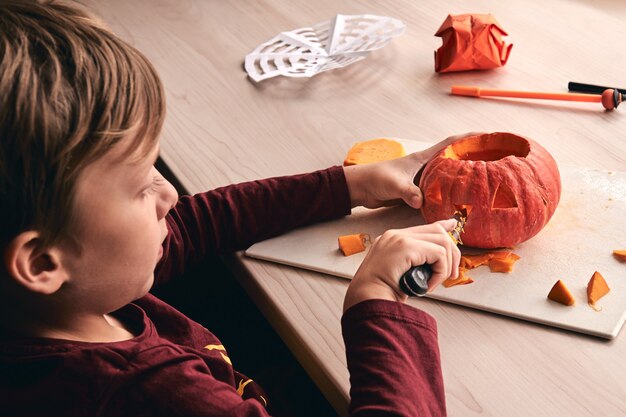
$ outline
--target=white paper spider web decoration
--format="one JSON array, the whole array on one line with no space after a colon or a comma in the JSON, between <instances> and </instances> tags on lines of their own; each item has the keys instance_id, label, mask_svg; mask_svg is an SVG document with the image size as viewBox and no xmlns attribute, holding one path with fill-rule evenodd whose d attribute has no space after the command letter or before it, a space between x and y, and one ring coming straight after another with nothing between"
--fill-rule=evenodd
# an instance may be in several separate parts
<instances>
[{"instance_id":1,"label":"white paper spider web decoration","mask_svg":"<svg viewBox=\"0 0 626 417\"><path fill-rule=\"evenodd\" d=\"M279 75L294 77L309 77L325 71L346 66L365 58L370 52L383 47L394 37L401 35L406 27L400 20L384 16L368 15L344 15L338 14L335 18L313 26L282 33L262 44L246 56L245 68L250 77L256 82Z\"/></svg>"}]
</instances>

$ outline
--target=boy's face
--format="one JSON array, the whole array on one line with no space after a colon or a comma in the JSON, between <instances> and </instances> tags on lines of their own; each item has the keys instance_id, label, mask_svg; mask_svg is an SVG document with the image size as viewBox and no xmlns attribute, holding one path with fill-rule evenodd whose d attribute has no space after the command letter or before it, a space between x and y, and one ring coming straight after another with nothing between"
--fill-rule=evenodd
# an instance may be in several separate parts
<instances>
[{"instance_id":1,"label":"boy's face","mask_svg":"<svg viewBox=\"0 0 626 417\"><path fill-rule=\"evenodd\" d=\"M138 160L137 156L125 154L127 145L123 140L104 156L87 167L77 182L75 206L75 240L79 242L81 249L79 253L66 251L63 261L68 277L65 288L76 307L85 312L108 313L146 294L153 283L155 266L162 255L162 244L167 234L165 216L179 198L172 185L162 177L153 165L158 153L158 144L151 152L149 157Z\"/></svg>"}]
</instances>

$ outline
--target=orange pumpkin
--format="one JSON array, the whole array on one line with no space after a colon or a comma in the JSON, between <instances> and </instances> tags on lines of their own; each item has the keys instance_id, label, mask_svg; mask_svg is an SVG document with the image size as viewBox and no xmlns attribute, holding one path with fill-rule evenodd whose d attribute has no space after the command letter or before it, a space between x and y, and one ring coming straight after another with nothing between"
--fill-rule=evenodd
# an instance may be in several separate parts
<instances>
[{"instance_id":1,"label":"orange pumpkin","mask_svg":"<svg viewBox=\"0 0 626 417\"><path fill-rule=\"evenodd\" d=\"M436 154L425 166L418 184L425 195L421 212L428 223L452 217L456 206L471 206L471 210L464 228L463 243L468 246L484 248L512 247L533 237L548 223L559 202L561 190L560 174L556 162L548 152L535 141L509 133L498 132L467 137L453 143Z\"/></svg>"}]
</instances>

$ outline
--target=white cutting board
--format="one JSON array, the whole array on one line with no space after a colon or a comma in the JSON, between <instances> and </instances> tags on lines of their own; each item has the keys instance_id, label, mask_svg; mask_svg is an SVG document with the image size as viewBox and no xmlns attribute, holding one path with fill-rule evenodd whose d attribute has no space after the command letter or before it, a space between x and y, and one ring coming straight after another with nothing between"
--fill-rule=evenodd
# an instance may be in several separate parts
<instances>
[{"instance_id":1,"label":"white cutting board","mask_svg":"<svg viewBox=\"0 0 626 417\"><path fill-rule=\"evenodd\" d=\"M626 249L626 228L624 221L626 210L626 172L612 172L565 166L560 166L562 185L561 201L550 223L536 236L514 248L514 252L521 256L512 273L490 273L487 266L468 271L475 283L447 288L440 286L426 297L610 339L617 336L626 318L626 262L619 262L612 254L613 249ZM365 256L365 252L345 257L338 250L337 237L344 234L366 233L374 237L391 228L399 228L425 223L419 211L404 206L372 210L360 208L354 210L352 215L336 220L301 228L280 236L255 244L245 252L248 256L312 270L351 279ZM595 311L586 303L586 285L595 270L602 274L612 290L596 304L602 311ZM570 307L550 301L546 296L557 279L562 279L576 298L576 306ZM429 144L401 140L408 152L426 148Z\"/></svg>"}]
</instances>

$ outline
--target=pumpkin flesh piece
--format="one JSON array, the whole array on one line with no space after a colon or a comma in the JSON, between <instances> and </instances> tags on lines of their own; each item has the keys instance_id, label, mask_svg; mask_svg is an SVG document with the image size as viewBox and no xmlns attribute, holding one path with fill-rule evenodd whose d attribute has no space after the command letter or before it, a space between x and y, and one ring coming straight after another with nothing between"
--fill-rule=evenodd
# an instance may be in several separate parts
<instances>
[{"instance_id":1,"label":"pumpkin flesh piece","mask_svg":"<svg viewBox=\"0 0 626 417\"><path fill-rule=\"evenodd\" d=\"M491 254L483 254L481 255L463 255L461 258L461 266L462 266L468 269L473 269L479 266L488 264L492 256Z\"/></svg>"},{"instance_id":2,"label":"pumpkin flesh piece","mask_svg":"<svg viewBox=\"0 0 626 417\"><path fill-rule=\"evenodd\" d=\"M520 259L520 256L514 253L510 252L508 253L500 252L506 256L495 256L490 259L488 265L491 272L500 272L507 273L512 272L514 264Z\"/></svg>"},{"instance_id":3,"label":"pumpkin flesh piece","mask_svg":"<svg viewBox=\"0 0 626 417\"><path fill-rule=\"evenodd\" d=\"M340 249L344 256L349 256L366 250L365 243L367 236L366 234L353 234L351 235L346 235L338 237L338 245Z\"/></svg>"},{"instance_id":4,"label":"pumpkin flesh piece","mask_svg":"<svg viewBox=\"0 0 626 417\"><path fill-rule=\"evenodd\" d=\"M389 139L382 138L378 139L374 139L362 142L358 142L349 150L345 159L343 165L347 166L377 162L399 158L406 155L404 148L399 142Z\"/></svg>"},{"instance_id":5,"label":"pumpkin flesh piece","mask_svg":"<svg viewBox=\"0 0 626 417\"><path fill-rule=\"evenodd\" d=\"M459 270L459 274L457 278L449 278L445 280L442 284L445 288L448 288L457 285L464 285L469 284L474 282L472 278L468 276L465 275L466 269L460 266Z\"/></svg>"},{"instance_id":6,"label":"pumpkin flesh piece","mask_svg":"<svg viewBox=\"0 0 626 417\"><path fill-rule=\"evenodd\" d=\"M554 285L550 291L547 297L549 299L568 306L571 306L575 304L575 300L573 296L569 290L564 283L559 279Z\"/></svg>"},{"instance_id":7,"label":"pumpkin flesh piece","mask_svg":"<svg viewBox=\"0 0 626 417\"><path fill-rule=\"evenodd\" d=\"M497 252L490 252L478 255L463 255L461 258L460 266L471 269L484 265L489 265L491 272L512 272L512 267L516 261L520 259L520 256L510 251L499 251ZM505 270L498 270L503 269Z\"/></svg>"},{"instance_id":8,"label":"pumpkin flesh piece","mask_svg":"<svg viewBox=\"0 0 626 417\"><path fill-rule=\"evenodd\" d=\"M462 255L459 266L459 276L456 278L448 278L441 284L445 287L448 288L452 286L469 284L475 282L472 278L466 275L467 270L475 268L482 265L489 265L491 272L508 272L512 271L512 266L516 261L520 259L520 256L510 251L502 251L498 252L492 252L479 255ZM496 262L496 266L492 267L492 262Z\"/></svg>"},{"instance_id":9,"label":"pumpkin flesh piece","mask_svg":"<svg viewBox=\"0 0 626 417\"><path fill-rule=\"evenodd\" d=\"M508 273L512 271L515 260L511 258L503 259L496 259L494 258L489 261L489 267L491 272L499 272Z\"/></svg>"},{"instance_id":10,"label":"pumpkin flesh piece","mask_svg":"<svg viewBox=\"0 0 626 417\"><path fill-rule=\"evenodd\" d=\"M608 285L602 276L599 272L595 271L590 280L587 286L587 293L588 303L593 306L596 302L610 291Z\"/></svg>"},{"instance_id":11,"label":"pumpkin flesh piece","mask_svg":"<svg viewBox=\"0 0 626 417\"><path fill-rule=\"evenodd\" d=\"M615 250L614 249L613 254L618 260L622 261L626 261L626 249L624 250Z\"/></svg>"}]
</instances>

